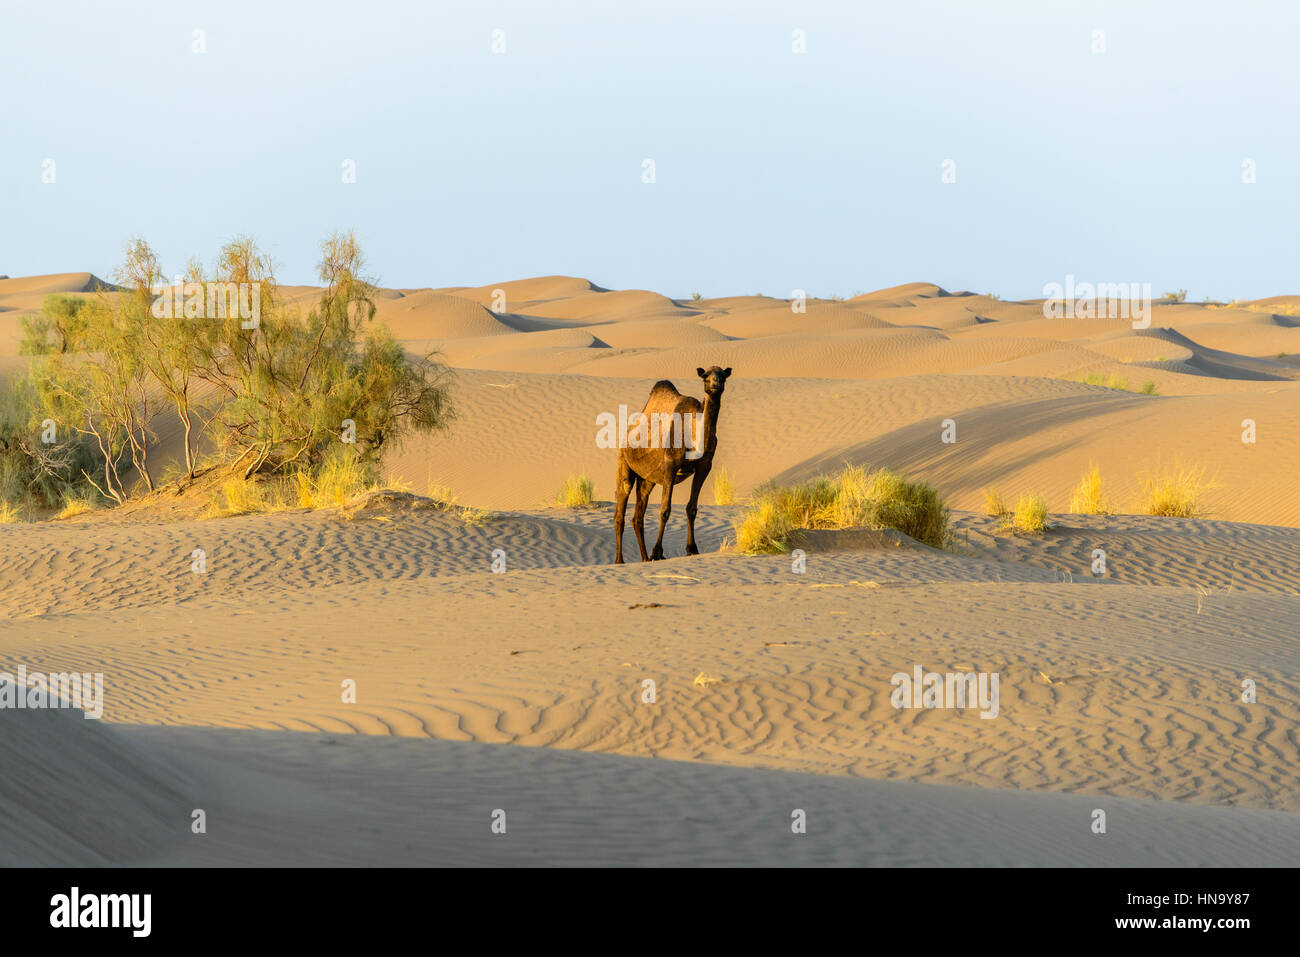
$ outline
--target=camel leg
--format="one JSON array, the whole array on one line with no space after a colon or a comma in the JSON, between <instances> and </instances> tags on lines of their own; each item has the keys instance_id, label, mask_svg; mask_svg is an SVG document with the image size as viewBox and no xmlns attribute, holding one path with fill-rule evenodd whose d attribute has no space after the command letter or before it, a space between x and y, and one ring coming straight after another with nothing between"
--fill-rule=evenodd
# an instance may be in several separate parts
<instances>
[{"instance_id":1,"label":"camel leg","mask_svg":"<svg viewBox=\"0 0 1300 957\"><path fill-rule=\"evenodd\" d=\"M698 555L699 551L695 539L695 521L698 508L698 500L701 489L709 473L709 468L705 468L701 471L697 471L693 474L690 494L686 509L688 524L688 533L686 551L686 555Z\"/></svg>"},{"instance_id":2,"label":"camel leg","mask_svg":"<svg viewBox=\"0 0 1300 957\"><path fill-rule=\"evenodd\" d=\"M671 513L671 504L673 485L671 481L664 484L661 499L658 532L654 548L651 554L651 560L659 560L664 558L662 543L665 528Z\"/></svg>"},{"instance_id":3,"label":"camel leg","mask_svg":"<svg viewBox=\"0 0 1300 957\"><path fill-rule=\"evenodd\" d=\"M616 507L615 511L616 555L615 564L624 564L622 544L625 520L626 504L631 490L635 483L634 475L625 459L620 455L618 463L616 482Z\"/></svg>"},{"instance_id":4,"label":"camel leg","mask_svg":"<svg viewBox=\"0 0 1300 957\"><path fill-rule=\"evenodd\" d=\"M647 508L650 495L654 484L644 477L638 476L637 491L637 498L634 510L633 521L633 527L639 546L641 561L645 562L650 560L645 548L644 531L643 525L645 512Z\"/></svg>"}]
</instances>

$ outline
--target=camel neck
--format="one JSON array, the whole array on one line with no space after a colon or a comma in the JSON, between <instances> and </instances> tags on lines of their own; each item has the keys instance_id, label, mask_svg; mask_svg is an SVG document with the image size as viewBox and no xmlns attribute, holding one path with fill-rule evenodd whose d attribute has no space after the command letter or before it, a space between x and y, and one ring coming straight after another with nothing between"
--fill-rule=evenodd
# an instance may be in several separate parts
<instances>
[{"instance_id":1,"label":"camel neck","mask_svg":"<svg viewBox=\"0 0 1300 957\"><path fill-rule=\"evenodd\" d=\"M703 448L707 449L711 438L714 434L720 408L720 396L706 393L702 406L703 410Z\"/></svg>"}]
</instances>

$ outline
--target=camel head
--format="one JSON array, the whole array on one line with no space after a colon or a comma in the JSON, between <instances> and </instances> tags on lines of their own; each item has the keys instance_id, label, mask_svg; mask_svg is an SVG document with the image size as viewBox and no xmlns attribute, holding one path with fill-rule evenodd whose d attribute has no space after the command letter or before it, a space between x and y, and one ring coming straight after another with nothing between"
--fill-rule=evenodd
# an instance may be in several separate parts
<instances>
[{"instance_id":1,"label":"camel head","mask_svg":"<svg viewBox=\"0 0 1300 957\"><path fill-rule=\"evenodd\" d=\"M725 382L732 372L732 368L722 369L716 365L706 369L697 367L697 375L704 380L705 391L706 395L715 396L720 396L725 388Z\"/></svg>"}]
</instances>

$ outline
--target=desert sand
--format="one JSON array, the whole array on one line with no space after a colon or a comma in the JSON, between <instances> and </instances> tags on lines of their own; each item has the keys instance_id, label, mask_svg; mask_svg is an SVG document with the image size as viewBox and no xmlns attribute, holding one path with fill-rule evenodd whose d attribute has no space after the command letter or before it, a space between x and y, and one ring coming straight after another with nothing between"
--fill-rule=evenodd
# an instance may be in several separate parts
<instances>
[{"instance_id":1,"label":"desert sand","mask_svg":"<svg viewBox=\"0 0 1300 957\"><path fill-rule=\"evenodd\" d=\"M793 310L779 298L674 299L646 290L607 291L582 278L545 277L472 288L380 290L378 317L415 353L438 349L453 368L459 418L447 435L411 441L384 462L392 484L417 494L372 495L349 508L205 518L192 498L167 496L65 520L0 525L0 670L103 672L103 720L64 711L0 710L0 864L390 864L1293 865L1300 856L1300 649L1300 295L1230 305L1156 304L1149 330L1122 319L1046 319L1040 302L1007 302L916 283ZM806 571L795 573L790 556L742 556L725 548L742 505L716 505L707 482L696 528L702 555L685 558L684 495L676 500L663 562L612 566L614 452L595 446L596 414L640 406L656 378L699 396L696 366L730 366L714 468L727 467L741 499L767 480L798 481L847 463L889 467L935 485L955 509L957 546L941 552L891 532L816 533L805 538ZM1001 713L893 708L890 676L919 664L928 670L998 672ZM1202 520L1132 515L1139 472L1176 459L1206 465L1218 483ZM90 289L91 273L0 280L0 378L23 370L18 323L49 293ZM1041 537L1015 536L981 511L981 488L1043 493L1058 524ZM1118 515L1069 515L1067 495L1090 462L1100 466ZM568 510L546 504L568 474L593 477L598 505ZM493 516L470 524L421 496L433 484ZM1154 383L1156 395L1083 384L1088 373ZM1106 575L1090 572L1096 548L1107 552ZM807 812L807 834L791 833L794 810ZM956 443L940 441L943 419L956 422ZM205 810L207 833L191 832L193 810ZM1257 442L1242 443L1243 419L1257 423ZM194 574L189 556L201 547L208 570ZM1258 701L1241 702L1244 679L1256 682ZM1106 811L1107 833L1092 833L1095 810ZM506 811L507 833L490 830L497 809ZM355 681L356 703L343 703L342 682Z\"/></svg>"}]
</instances>

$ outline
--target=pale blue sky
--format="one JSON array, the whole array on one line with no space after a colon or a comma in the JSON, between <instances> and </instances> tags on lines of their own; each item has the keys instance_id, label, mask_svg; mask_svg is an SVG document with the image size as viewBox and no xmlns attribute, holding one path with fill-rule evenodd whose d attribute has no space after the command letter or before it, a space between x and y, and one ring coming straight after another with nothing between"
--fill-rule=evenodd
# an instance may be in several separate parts
<instances>
[{"instance_id":1,"label":"pale blue sky","mask_svg":"<svg viewBox=\"0 0 1300 957\"><path fill-rule=\"evenodd\" d=\"M249 233L275 253L282 282L312 282L318 241L334 229L356 228L374 273L385 286L474 285L555 272L670 294L844 295L916 279L1015 298L1040 296L1047 281L1140 281L1226 299L1300 292L1295 239L1300 203L1300 6L1290 2L1093 1L1023 2L577 2L80 2L4 0L0 44L0 273L111 272L130 236L146 237L173 271L195 254L208 261L226 238ZM808 53L791 53L793 29L806 30ZM206 54L191 53L192 30L206 30ZM656 161L657 183L641 183L643 159ZM505 30L507 53L491 53L492 30ZM1243 159L1255 160L1258 182L1241 183ZM356 160L357 183L341 183L343 160ZM953 158L958 182L941 183L941 163ZM55 160L56 183L41 183L43 160ZM1106 52L1092 53L1092 30L1105 30Z\"/></svg>"}]
</instances>

